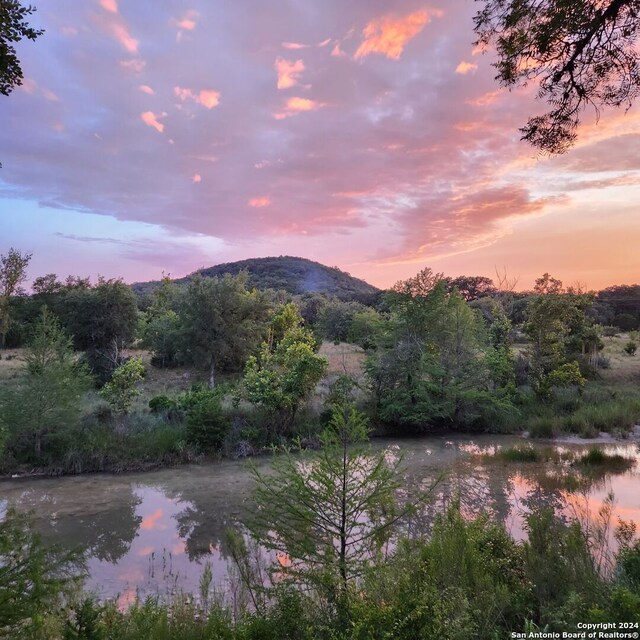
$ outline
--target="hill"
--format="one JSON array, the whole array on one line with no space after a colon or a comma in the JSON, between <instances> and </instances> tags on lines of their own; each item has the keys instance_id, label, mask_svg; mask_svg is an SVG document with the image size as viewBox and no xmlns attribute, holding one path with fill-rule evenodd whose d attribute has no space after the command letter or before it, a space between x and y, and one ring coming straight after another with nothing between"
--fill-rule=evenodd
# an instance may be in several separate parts
<instances>
[{"instance_id":1,"label":"hill","mask_svg":"<svg viewBox=\"0 0 640 640\"><path fill-rule=\"evenodd\" d=\"M363 280L355 278L335 267L328 267L320 263L299 257L282 256L278 257L257 258L222 264L201 269L186 277L174 280L177 285L186 285L196 274L205 277L220 277L226 274L235 275L244 270L250 274L249 286L259 289L268 289L283 290L291 294L319 293L347 300L369 301L379 290ZM135 293L142 296L150 295L159 285L158 281L131 284Z\"/></svg>"}]
</instances>

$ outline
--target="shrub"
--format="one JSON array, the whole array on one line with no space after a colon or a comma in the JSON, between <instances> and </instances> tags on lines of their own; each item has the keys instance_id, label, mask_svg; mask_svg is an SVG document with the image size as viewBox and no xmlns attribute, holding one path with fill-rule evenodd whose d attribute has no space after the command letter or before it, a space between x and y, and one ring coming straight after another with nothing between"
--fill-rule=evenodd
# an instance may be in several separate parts
<instances>
[{"instance_id":1,"label":"shrub","mask_svg":"<svg viewBox=\"0 0 640 640\"><path fill-rule=\"evenodd\" d=\"M12 638L27 637L31 638L40 637L37 630L42 624L44 615L55 612L61 608L63 598L74 580L78 578L82 566L77 556L71 553L64 553L58 549L44 546L38 535L34 533L29 518L10 508L0 522L0 637Z\"/></svg>"},{"instance_id":2,"label":"shrub","mask_svg":"<svg viewBox=\"0 0 640 640\"><path fill-rule=\"evenodd\" d=\"M630 356L634 356L637 350L637 345L634 341L630 341L625 345L624 349L625 353L626 353Z\"/></svg>"},{"instance_id":3,"label":"shrub","mask_svg":"<svg viewBox=\"0 0 640 640\"><path fill-rule=\"evenodd\" d=\"M188 406L186 414L186 439L188 443L193 444L204 451L219 451L230 426L230 422L222 407L220 395L212 391L200 391L190 395L187 402Z\"/></svg>"},{"instance_id":4,"label":"shrub","mask_svg":"<svg viewBox=\"0 0 640 640\"><path fill-rule=\"evenodd\" d=\"M579 432L580 437L586 439L597 438L600 432L596 428L591 425L585 425Z\"/></svg>"},{"instance_id":5,"label":"shrub","mask_svg":"<svg viewBox=\"0 0 640 640\"><path fill-rule=\"evenodd\" d=\"M113 407L113 409L121 415L127 414L131 407L134 399L141 394L137 389L137 383L141 381L145 375L145 369L141 359L137 357L129 359L118 367L113 373L111 380L104 385L99 394Z\"/></svg>"},{"instance_id":6,"label":"shrub","mask_svg":"<svg viewBox=\"0 0 640 640\"><path fill-rule=\"evenodd\" d=\"M538 417L530 421L529 426L529 431L532 438L554 438L557 434L557 427L553 418L543 417Z\"/></svg>"},{"instance_id":7,"label":"shrub","mask_svg":"<svg viewBox=\"0 0 640 640\"><path fill-rule=\"evenodd\" d=\"M149 408L152 413L159 413L168 412L173 409L177 408L177 402L173 399L166 395L162 394L154 397L150 400L148 404Z\"/></svg>"}]
</instances>

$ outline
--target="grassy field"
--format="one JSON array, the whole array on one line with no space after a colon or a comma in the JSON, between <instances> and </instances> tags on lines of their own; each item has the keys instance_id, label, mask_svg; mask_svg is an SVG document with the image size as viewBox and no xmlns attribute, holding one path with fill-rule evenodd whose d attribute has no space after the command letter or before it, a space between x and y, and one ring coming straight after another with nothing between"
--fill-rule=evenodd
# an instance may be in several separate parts
<instances>
[{"instance_id":1,"label":"grassy field","mask_svg":"<svg viewBox=\"0 0 640 640\"><path fill-rule=\"evenodd\" d=\"M206 373L187 367L181 367L173 369L159 369L151 366L149 352L142 350L129 350L127 354L141 357L148 373L141 386L142 396L138 403L146 402L151 397L164 393L170 395L186 390L195 382L206 382ZM640 383L640 349L635 356L630 356L624 352L624 347L634 337L627 334L621 334L617 336L604 338L605 346L601 354L609 361L609 367L599 371L602 383L616 385L620 384L625 385ZM324 342L320 349L320 355L326 357L329 362L328 374L319 387L321 394L341 374L349 375L360 383L364 383L363 364L365 355L362 349L352 344ZM24 349L11 349L1 352L0 364L0 383L9 381L19 376L24 363ZM516 353L526 349L526 345L516 345Z\"/></svg>"},{"instance_id":2,"label":"grassy field","mask_svg":"<svg viewBox=\"0 0 640 640\"><path fill-rule=\"evenodd\" d=\"M173 396L187 390L195 383L207 383L207 373L190 367L181 367L169 369L161 369L151 366L151 356L147 350L127 350L126 355L140 357L145 365L146 377L139 387L141 395L136 399L133 410L146 410L150 398L162 394ZM364 384L364 376L362 366L364 359L364 351L359 347L345 343L335 344L326 341L320 348L320 355L326 357L329 363L328 371L318 388L319 396L324 397L333 381L340 375L350 375L360 383ZM2 352L0 363L0 383L10 383L19 376L24 365L25 349L13 349ZM97 392L91 392L87 398L87 409L93 409L100 400ZM218 381L223 381L230 377L222 375Z\"/></svg>"},{"instance_id":3,"label":"grassy field","mask_svg":"<svg viewBox=\"0 0 640 640\"><path fill-rule=\"evenodd\" d=\"M15 378L20 375L24 362L23 358L24 350L20 349L11 349L4 351L0 351L1 358L0 363L0 383L5 383Z\"/></svg>"},{"instance_id":4,"label":"grassy field","mask_svg":"<svg viewBox=\"0 0 640 640\"><path fill-rule=\"evenodd\" d=\"M600 373L603 381L614 384L621 383L640 383L640 348L636 355L631 356L624 352L624 347L632 340L639 343L637 336L633 334L620 334L613 337L602 338L605 346L602 355L609 360L610 366L608 369L602 369Z\"/></svg>"}]
</instances>

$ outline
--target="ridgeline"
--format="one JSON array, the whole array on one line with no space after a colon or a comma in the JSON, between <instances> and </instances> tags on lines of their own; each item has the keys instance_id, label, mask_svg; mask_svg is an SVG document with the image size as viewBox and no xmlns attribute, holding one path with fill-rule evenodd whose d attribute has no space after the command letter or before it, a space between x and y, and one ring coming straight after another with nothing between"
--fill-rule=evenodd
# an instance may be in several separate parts
<instances>
[{"instance_id":1,"label":"ridgeline","mask_svg":"<svg viewBox=\"0 0 640 640\"><path fill-rule=\"evenodd\" d=\"M294 295L317 293L346 300L366 302L379 291L376 287L335 267L330 267L304 258L287 256L257 258L221 264L201 269L186 277L174 280L176 285L186 285L194 276L209 277L220 277L226 274L236 275L245 269L250 275L248 286L263 290L267 289L282 290ZM151 294L160 284L159 280L132 284L133 291L139 296L144 297Z\"/></svg>"}]
</instances>

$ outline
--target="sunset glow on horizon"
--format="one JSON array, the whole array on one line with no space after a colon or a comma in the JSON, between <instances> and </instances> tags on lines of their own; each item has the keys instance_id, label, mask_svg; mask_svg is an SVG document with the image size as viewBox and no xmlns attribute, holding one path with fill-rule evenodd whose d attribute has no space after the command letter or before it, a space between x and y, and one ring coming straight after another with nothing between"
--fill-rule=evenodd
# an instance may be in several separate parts
<instances>
[{"instance_id":1,"label":"sunset glow on horizon","mask_svg":"<svg viewBox=\"0 0 640 640\"><path fill-rule=\"evenodd\" d=\"M17 45L26 81L7 98L0 96L0 218L3 227L0 254L12 247L33 253L28 279L45 274L122 277L128 282L159 279L163 271L179 278L201 267L250 258L283 255L301 256L340 268L382 288L428 267L451 276L509 274L525 290L544 272L591 289L640 282L640 110L603 110L599 122L588 112L576 146L562 157L543 157L519 138L519 127L546 107L535 100L536 87L510 92L496 85L493 53L474 48L473 16L480 6L474 1L363 0L296 3L233 0L149 3L126 0L64 0L54 3L37 2L31 24L46 31L38 40Z\"/></svg>"}]
</instances>

